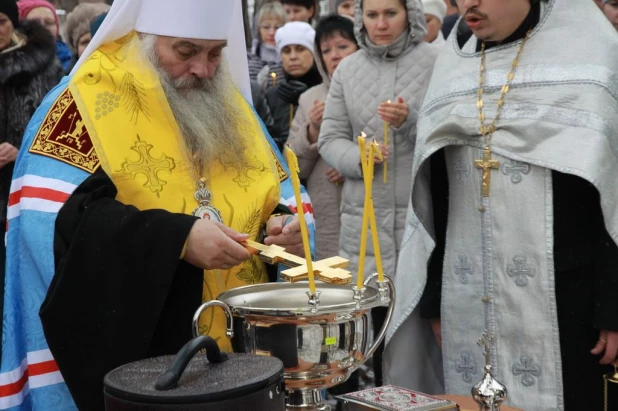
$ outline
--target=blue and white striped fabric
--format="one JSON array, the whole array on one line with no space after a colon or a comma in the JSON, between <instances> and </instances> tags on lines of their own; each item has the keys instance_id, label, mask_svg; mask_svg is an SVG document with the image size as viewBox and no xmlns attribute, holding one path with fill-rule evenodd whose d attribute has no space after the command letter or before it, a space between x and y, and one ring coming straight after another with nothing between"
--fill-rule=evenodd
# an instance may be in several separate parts
<instances>
[{"instance_id":1,"label":"blue and white striped fabric","mask_svg":"<svg viewBox=\"0 0 618 411\"><path fill-rule=\"evenodd\" d=\"M8 211L7 255L2 338L3 347L0 374L0 409L61 411L77 409L60 373L46 342L39 316L39 310L54 275L53 245L55 219L60 209L72 193L89 175L86 171L54 159L29 153L29 148L49 110L68 85L69 78L65 77L58 86L50 92L34 115L27 129L15 166ZM291 183L288 179L281 183L282 203L296 210ZM308 196L303 191L304 207L311 232L314 233L314 221ZM283 157L269 136L269 143L288 172ZM266 129L262 124L264 133L268 136Z\"/></svg>"}]
</instances>

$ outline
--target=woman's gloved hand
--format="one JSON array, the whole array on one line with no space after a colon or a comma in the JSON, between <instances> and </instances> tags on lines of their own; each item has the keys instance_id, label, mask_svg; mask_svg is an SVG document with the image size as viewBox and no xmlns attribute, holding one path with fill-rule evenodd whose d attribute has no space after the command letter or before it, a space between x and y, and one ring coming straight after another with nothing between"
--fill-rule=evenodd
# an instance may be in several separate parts
<instances>
[{"instance_id":1,"label":"woman's gloved hand","mask_svg":"<svg viewBox=\"0 0 618 411\"><path fill-rule=\"evenodd\" d=\"M277 95L285 102L289 104L297 105L300 95L305 92L308 88L305 84L299 81L293 80L288 81L283 81L278 83L276 90Z\"/></svg>"}]
</instances>

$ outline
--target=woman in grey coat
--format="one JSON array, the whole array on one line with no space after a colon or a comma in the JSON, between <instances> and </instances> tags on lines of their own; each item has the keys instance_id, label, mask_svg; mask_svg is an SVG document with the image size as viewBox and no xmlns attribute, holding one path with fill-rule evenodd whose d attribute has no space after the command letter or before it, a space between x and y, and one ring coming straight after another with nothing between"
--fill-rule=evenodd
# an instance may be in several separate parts
<instances>
[{"instance_id":1,"label":"woman in grey coat","mask_svg":"<svg viewBox=\"0 0 618 411\"><path fill-rule=\"evenodd\" d=\"M340 233L340 206L343 177L320 157L317 143L330 84L330 79L343 59L359 49L354 36L352 20L336 15L329 15L320 20L316 28L315 47L316 63L323 77L323 83L308 90L300 96L299 103L287 143L298 156L301 179L305 179L308 193L312 200L316 222L316 258L320 260L330 257L337 253Z\"/></svg>"},{"instance_id":2,"label":"woman in grey coat","mask_svg":"<svg viewBox=\"0 0 618 411\"><path fill-rule=\"evenodd\" d=\"M362 131L382 145L381 149L388 162L388 180L383 182L384 164L377 164L373 192L377 223L385 273L393 276L404 231L407 208L410 193L412 162L416 137L416 124L418 113L426 91L438 49L423 41L426 31L424 14L419 0L357 0L355 6L355 33L361 49L340 64L332 80L318 143L321 157L345 177L342 196L341 213L340 255L351 260L351 270L356 274L359 253L364 199L364 188L360 163L357 137ZM376 270L373 249L369 241L365 263L365 277ZM390 122L388 146L384 144L384 121Z\"/></svg>"}]
</instances>

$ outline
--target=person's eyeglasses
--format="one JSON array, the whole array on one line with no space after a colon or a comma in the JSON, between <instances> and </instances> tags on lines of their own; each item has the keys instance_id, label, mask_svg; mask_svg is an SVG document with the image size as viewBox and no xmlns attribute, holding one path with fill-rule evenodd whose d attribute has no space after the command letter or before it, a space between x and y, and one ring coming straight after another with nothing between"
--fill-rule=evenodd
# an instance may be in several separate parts
<instances>
[{"instance_id":1,"label":"person's eyeglasses","mask_svg":"<svg viewBox=\"0 0 618 411\"><path fill-rule=\"evenodd\" d=\"M260 24L259 27L261 29L266 30L268 31L272 29L277 30L281 28L283 26L281 25L280 25L262 24Z\"/></svg>"}]
</instances>

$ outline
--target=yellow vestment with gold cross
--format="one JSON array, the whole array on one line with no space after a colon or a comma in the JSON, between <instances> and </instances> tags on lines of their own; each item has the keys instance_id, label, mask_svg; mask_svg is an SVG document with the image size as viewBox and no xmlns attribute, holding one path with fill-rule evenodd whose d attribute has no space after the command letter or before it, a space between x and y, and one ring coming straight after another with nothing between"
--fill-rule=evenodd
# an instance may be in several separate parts
<instances>
[{"instance_id":1,"label":"yellow vestment with gold cross","mask_svg":"<svg viewBox=\"0 0 618 411\"><path fill-rule=\"evenodd\" d=\"M231 104L242 109L248 121L240 126L251 152L244 153L248 160L242 166L234 164L211 164L208 169L196 173L185 152L182 137L155 71L144 63L139 51L140 40L134 31L127 36L102 46L87 60L71 78L68 91L72 96L81 118L74 125L75 133L68 133L62 137L81 149L85 143L79 141L79 127L85 127L90 137L93 152L83 153L84 158L68 157L64 159L88 171L97 162L111 179L118 190L117 200L142 210L162 209L175 213L191 214L198 205L195 195L200 173L208 175L208 188L212 195L211 205L220 211L224 224L255 239L280 201L280 181L288 176L274 154L252 109L239 92ZM228 270L204 271L203 301L215 299L221 292L236 287L269 281L264 265L256 256L241 265ZM225 334L225 317L221 311L207 311L201 318L200 331L215 338L223 349L231 349ZM30 151L58 158L64 151L50 151L48 142L35 141Z\"/></svg>"}]
</instances>

